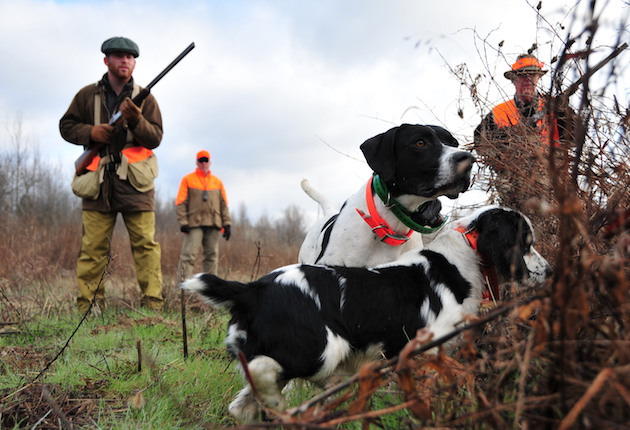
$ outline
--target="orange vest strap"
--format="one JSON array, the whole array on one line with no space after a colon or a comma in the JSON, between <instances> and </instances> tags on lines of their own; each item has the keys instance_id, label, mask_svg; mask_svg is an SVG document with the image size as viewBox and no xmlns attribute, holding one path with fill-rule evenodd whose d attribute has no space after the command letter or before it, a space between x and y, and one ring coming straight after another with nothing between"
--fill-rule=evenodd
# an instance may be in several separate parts
<instances>
[{"instance_id":1,"label":"orange vest strap","mask_svg":"<svg viewBox=\"0 0 630 430\"><path fill-rule=\"evenodd\" d=\"M129 163L132 164L147 159L153 155L153 151L145 147L137 146L134 146L123 149L122 152L127 158Z\"/></svg>"}]
</instances>

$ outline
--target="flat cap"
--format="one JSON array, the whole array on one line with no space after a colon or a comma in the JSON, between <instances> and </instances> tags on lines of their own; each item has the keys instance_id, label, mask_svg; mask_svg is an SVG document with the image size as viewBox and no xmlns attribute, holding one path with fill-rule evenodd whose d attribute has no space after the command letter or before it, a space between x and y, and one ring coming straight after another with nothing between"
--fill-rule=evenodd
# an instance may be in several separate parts
<instances>
[{"instance_id":1,"label":"flat cap","mask_svg":"<svg viewBox=\"0 0 630 430\"><path fill-rule=\"evenodd\" d=\"M113 37L104 41L101 47L101 51L106 55L107 55L113 52L122 52L131 54L135 57L139 57L139 49L137 44L130 39L123 37Z\"/></svg>"}]
</instances>

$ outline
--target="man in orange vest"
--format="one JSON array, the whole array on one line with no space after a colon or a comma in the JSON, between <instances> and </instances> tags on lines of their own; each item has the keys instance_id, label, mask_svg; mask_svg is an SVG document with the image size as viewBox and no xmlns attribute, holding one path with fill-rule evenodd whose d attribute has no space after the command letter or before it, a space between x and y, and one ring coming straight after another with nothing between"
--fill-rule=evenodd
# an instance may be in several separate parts
<instances>
[{"instance_id":1,"label":"man in orange vest","mask_svg":"<svg viewBox=\"0 0 630 430\"><path fill-rule=\"evenodd\" d=\"M160 247L155 239L154 180L157 174L157 162L152 150L159 146L162 138L162 120L159 107L153 95L149 95L139 108L129 99L142 90L132 77L139 51L137 44L126 37L114 37L104 41L101 47L107 71L99 82L85 86L77 93L60 121L60 131L63 138L69 142L87 148L100 144L103 148L88 167L88 172L75 178L86 182L88 192L78 192L73 185L73 191L82 198L82 234L81 249L77 265L77 273L79 292L77 303L79 311L86 312L95 300L100 306L104 298L103 276L109 260L110 244L117 214L121 213L129 235L138 284L142 292L141 305L159 311L163 305ZM123 119L115 126L108 125L109 118L117 111L121 112Z\"/></svg>"},{"instance_id":2,"label":"man in orange vest","mask_svg":"<svg viewBox=\"0 0 630 430\"><path fill-rule=\"evenodd\" d=\"M537 232L542 236L553 237L557 232L557 219L542 212L543 208L552 207L555 200L549 173L549 156L553 153L557 177L562 178L561 172L566 170L568 159L567 154L568 144L572 139L575 114L568 106L554 106L554 111L548 111L546 97L538 93L537 86L541 77L548 71L544 69L544 64L533 55L525 54L518 57L504 76L512 82L515 88L514 98L496 106L483 119L474 132L474 147L479 162L491 169L490 184L495 192L499 204L521 211L531 219ZM542 248L543 254L549 255L550 250Z\"/></svg>"},{"instance_id":3,"label":"man in orange vest","mask_svg":"<svg viewBox=\"0 0 630 430\"><path fill-rule=\"evenodd\" d=\"M547 71L542 63L534 55L526 54L518 57L516 61L503 75L515 85L515 94L514 98L496 106L483 119L474 132L474 148L478 153L480 161L490 167L499 177L514 174L533 163L544 170L544 162L548 148L561 146L561 141L570 138L572 111L567 107L561 109L557 108L555 112L547 112L545 98L538 93L537 86L540 79ZM521 187L526 184L512 184L513 187ZM528 172L530 177L535 172Z\"/></svg>"},{"instance_id":4,"label":"man in orange vest","mask_svg":"<svg viewBox=\"0 0 630 430\"><path fill-rule=\"evenodd\" d=\"M202 246L204 251L203 271L217 275L219 252L218 247L219 235L221 230L226 241L230 239L231 233L231 221L228 207L226 191L221 180L210 172L211 161L210 152L201 149L196 155L196 170L182 178L175 203L177 216L181 231L184 235L178 268L178 280L182 281L190 277L193 273L198 250Z\"/></svg>"},{"instance_id":5,"label":"man in orange vest","mask_svg":"<svg viewBox=\"0 0 630 430\"><path fill-rule=\"evenodd\" d=\"M544 64L531 54L520 55L510 69L504 73L505 78L510 79L515 87L515 94L514 98L496 106L492 110L479 124L474 133L475 148L480 149L487 145L491 145L500 152L506 152L509 145L519 138L534 135L539 143L557 146L560 138L557 114L547 115L544 97L538 94L537 87L539 80L548 70L543 70ZM498 164L490 166L500 171L508 166ZM499 159L510 159L507 156Z\"/></svg>"}]
</instances>

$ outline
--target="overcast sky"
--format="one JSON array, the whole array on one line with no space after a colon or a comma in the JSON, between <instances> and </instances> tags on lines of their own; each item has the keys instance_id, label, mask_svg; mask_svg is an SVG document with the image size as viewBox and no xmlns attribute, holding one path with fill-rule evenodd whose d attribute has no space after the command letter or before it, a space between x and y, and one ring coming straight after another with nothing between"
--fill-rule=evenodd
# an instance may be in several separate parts
<instances>
[{"instance_id":1,"label":"overcast sky","mask_svg":"<svg viewBox=\"0 0 630 430\"><path fill-rule=\"evenodd\" d=\"M511 84L501 76L517 55L538 42L538 57L545 62L560 51L560 42L550 32L565 33L557 24L570 25L576 2L544 1L541 10L547 21L536 16L535 1L516 0L452 1L389 0L245 1L194 1L0 0L0 53L4 61L0 71L0 150L11 149L7 133L20 117L27 141L38 148L41 155L65 168L69 185L74 160L83 150L62 140L57 122L80 87L99 80L105 70L100 47L102 41L117 34L132 38L141 48L134 76L139 85L146 84L193 40L197 47L153 89L163 114L164 138L156 152L161 167L157 187L161 200L173 200L181 177L194 169L194 154L201 148L212 152L213 172L224 181L233 211L243 202L254 219L264 213L274 218L291 203L299 206L312 221L318 208L298 187L302 177L340 203L368 179L370 172L358 147L364 140L401 123L439 124L450 130L462 144L469 142L480 115L450 69L465 63L472 75L484 74L481 87L485 98L492 104L513 93ZM599 2L607 7L601 30L612 34L628 14L628 1ZM608 53L615 38L602 37L596 44L602 57ZM615 91L627 107L629 84L626 76ZM488 72L494 73L498 81L491 83ZM576 7L584 11L586 1ZM501 54L495 52L502 40ZM463 119L456 114L461 107Z\"/></svg>"}]
</instances>

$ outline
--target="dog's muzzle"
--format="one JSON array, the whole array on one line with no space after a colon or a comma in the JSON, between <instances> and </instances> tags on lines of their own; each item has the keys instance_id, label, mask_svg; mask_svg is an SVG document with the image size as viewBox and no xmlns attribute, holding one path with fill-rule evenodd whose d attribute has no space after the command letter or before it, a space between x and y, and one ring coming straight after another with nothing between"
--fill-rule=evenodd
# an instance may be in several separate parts
<instances>
[{"instance_id":1,"label":"dog's muzzle","mask_svg":"<svg viewBox=\"0 0 630 430\"><path fill-rule=\"evenodd\" d=\"M451 199L457 198L459 194L466 191L470 185L471 172L473 164L476 160L472 154L463 151L453 156L453 161L454 165L452 181L441 186L435 190L437 195L444 195Z\"/></svg>"}]
</instances>

